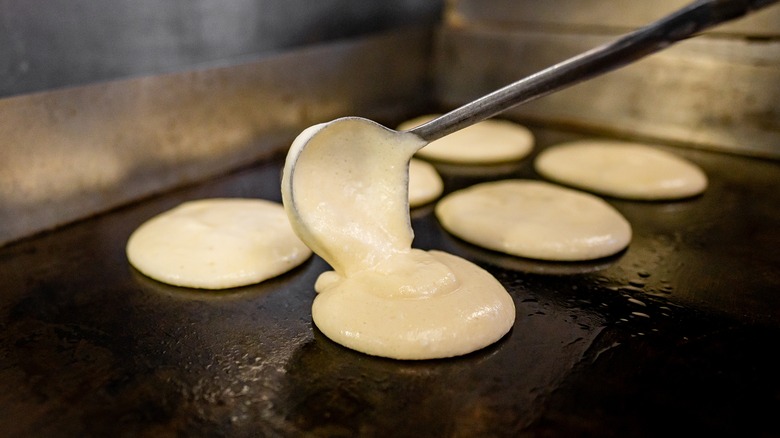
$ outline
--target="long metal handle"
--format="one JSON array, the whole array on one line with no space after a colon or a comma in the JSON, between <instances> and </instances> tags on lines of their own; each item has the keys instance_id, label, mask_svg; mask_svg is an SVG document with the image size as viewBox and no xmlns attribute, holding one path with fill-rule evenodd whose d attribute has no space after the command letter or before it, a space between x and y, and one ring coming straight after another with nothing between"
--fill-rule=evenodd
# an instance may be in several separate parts
<instances>
[{"instance_id":1,"label":"long metal handle","mask_svg":"<svg viewBox=\"0 0 780 438\"><path fill-rule=\"evenodd\" d=\"M547 95L559 90L629 64L641 58L661 50L677 42L718 24L738 18L780 0L701 0L693 3L661 19L611 42L552 66L473 101L409 131L430 142L502 112L507 109Z\"/></svg>"}]
</instances>

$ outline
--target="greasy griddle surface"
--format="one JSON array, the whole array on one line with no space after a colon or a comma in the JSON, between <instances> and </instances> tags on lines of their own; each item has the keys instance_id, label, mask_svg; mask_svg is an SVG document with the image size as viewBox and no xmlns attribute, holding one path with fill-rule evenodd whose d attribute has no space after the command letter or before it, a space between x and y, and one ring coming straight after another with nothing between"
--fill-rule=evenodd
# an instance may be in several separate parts
<instances>
[{"instance_id":1,"label":"greasy griddle surface","mask_svg":"<svg viewBox=\"0 0 780 438\"><path fill-rule=\"evenodd\" d=\"M500 436L535 435L652 436L679 433L780 436L780 363L775 352L780 334L780 250L780 173L777 163L697 151L674 150L705 168L711 184L704 196L677 202L631 202L608 199L631 223L635 233L629 249L612 258L585 263L540 263L481 250L448 235L438 225L429 206L414 210L415 247L443 249L473 260L493 273L514 297L518 313L513 330L496 345L462 358L408 363L371 357L342 348L328 340L312 325L310 311L315 278L328 267L317 256L292 272L262 284L220 292L208 292L167 286L144 277L129 266L123 252L128 235L143 221L186 200L213 197L255 197L279 201L280 158L193 188L175 192L0 249L0 424L4 436L389 436ZM514 177L535 178L530 158L516 165L481 168L439 166L449 191L481 181ZM566 137L539 135L541 145Z\"/></svg>"}]
</instances>

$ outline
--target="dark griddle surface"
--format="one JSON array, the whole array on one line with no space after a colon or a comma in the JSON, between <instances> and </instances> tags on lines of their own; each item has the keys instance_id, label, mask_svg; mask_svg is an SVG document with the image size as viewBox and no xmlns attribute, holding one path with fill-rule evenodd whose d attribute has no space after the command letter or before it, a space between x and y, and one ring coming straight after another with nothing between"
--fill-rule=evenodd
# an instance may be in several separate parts
<instances>
[{"instance_id":1,"label":"dark griddle surface","mask_svg":"<svg viewBox=\"0 0 780 438\"><path fill-rule=\"evenodd\" d=\"M611 259L581 264L538 263L482 251L451 237L439 228L430 207L413 211L416 247L444 249L475 261L493 273L513 295L518 311L516 325L505 339L481 352L448 361L402 362L370 357L340 347L322 336L311 324L312 284L326 265L316 256L296 270L268 283L221 292L207 292L171 287L147 279L130 268L123 253L127 237L143 221L188 199L235 196L278 200L281 159L164 196L0 249L0 428L3 436L552 436L666 436L670 434L780 436L780 362L776 352L780 338L780 167L778 163L704 152L676 150L704 168L712 184L703 196L680 202L633 202L609 200L634 226L634 238L628 250ZM448 191L485 179L476 171L442 167ZM530 158L510 169L493 169L492 179L534 176ZM539 134L541 144L561 138Z\"/></svg>"}]
</instances>

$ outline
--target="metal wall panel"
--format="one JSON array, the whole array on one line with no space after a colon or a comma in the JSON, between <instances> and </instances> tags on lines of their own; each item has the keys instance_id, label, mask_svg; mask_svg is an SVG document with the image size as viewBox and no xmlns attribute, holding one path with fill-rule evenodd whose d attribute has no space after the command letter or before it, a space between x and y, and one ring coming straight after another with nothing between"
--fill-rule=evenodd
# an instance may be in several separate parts
<instances>
[{"instance_id":1,"label":"metal wall panel","mask_svg":"<svg viewBox=\"0 0 780 438\"><path fill-rule=\"evenodd\" d=\"M589 132L657 141L763 157L780 158L780 38L742 38L735 35L708 34L684 41L629 66L514 109L508 115L547 124L572 127ZM573 56L613 40L623 34L612 28L585 28L569 23L524 25L519 14L526 13L530 23L552 13L549 5L532 8L524 1L510 3L491 0L481 9L467 0L451 1L436 51L438 98L446 108L456 106ZM580 3L569 1L555 2L560 17L593 17L589 7L603 4L594 0ZM637 21L656 8L648 5L633 10L629 1L621 10L634 11ZM496 20L505 8L507 12L503 24L486 26L485 17ZM769 7L769 15L780 13L780 7Z\"/></svg>"},{"instance_id":2,"label":"metal wall panel","mask_svg":"<svg viewBox=\"0 0 780 438\"><path fill-rule=\"evenodd\" d=\"M537 29L541 27L560 30L601 31L609 29L623 32L643 26L663 16L692 2L692 0L623 0L618 2L607 0L558 0L545 2L528 0L449 0L447 16L448 24L456 26L461 23L480 23L485 26L501 25L529 29ZM709 31L708 33L763 38L780 36L780 6L767 8L741 20L724 24Z\"/></svg>"},{"instance_id":3,"label":"metal wall panel","mask_svg":"<svg viewBox=\"0 0 780 438\"><path fill-rule=\"evenodd\" d=\"M407 0L389 2L352 0L98 0L49 1L45 0L0 0L0 97L108 80L243 63L256 57L310 44L378 32L409 25L429 25L440 20L441 1Z\"/></svg>"},{"instance_id":4,"label":"metal wall panel","mask_svg":"<svg viewBox=\"0 0 780 438\"><path fill-rule=\"evenodd\" d=\"M299 50L244 65L122 80L0 99L0 244L107 210L146 196L217 175L283 150L304 127L345 115L359 115L394 124L428 101L431 29L422 28Z\"/></svg>"}]
</instances>

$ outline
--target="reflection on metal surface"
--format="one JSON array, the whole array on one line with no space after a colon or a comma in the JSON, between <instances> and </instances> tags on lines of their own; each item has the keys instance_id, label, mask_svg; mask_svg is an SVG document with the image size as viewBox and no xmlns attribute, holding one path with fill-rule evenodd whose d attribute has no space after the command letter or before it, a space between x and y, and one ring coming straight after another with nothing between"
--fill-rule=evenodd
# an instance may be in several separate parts
<instances>
[{"instance_id":1,"label":"reflection on metal surface","mask_svg":"<svg viewBox=\"0 0 780 438\"><path fill-rule=\"evenodd\" d=\"M551 314L521 317L515 328L497 343L468 355L453 359L407 362L367 356L339 346L314 329L314 341L301 346L286 368L286 380L277 405L298 433L317 436L381 436L391 431L398 436L512 436L537 418L544 399L550 396L578 363L601 330L572 327L568 322L571 313ZM502 399L510 402L511 409L499 408L495 402ZM520 303L521 309L527 310L529 305Z\"/></svg>"}]
</instances>

